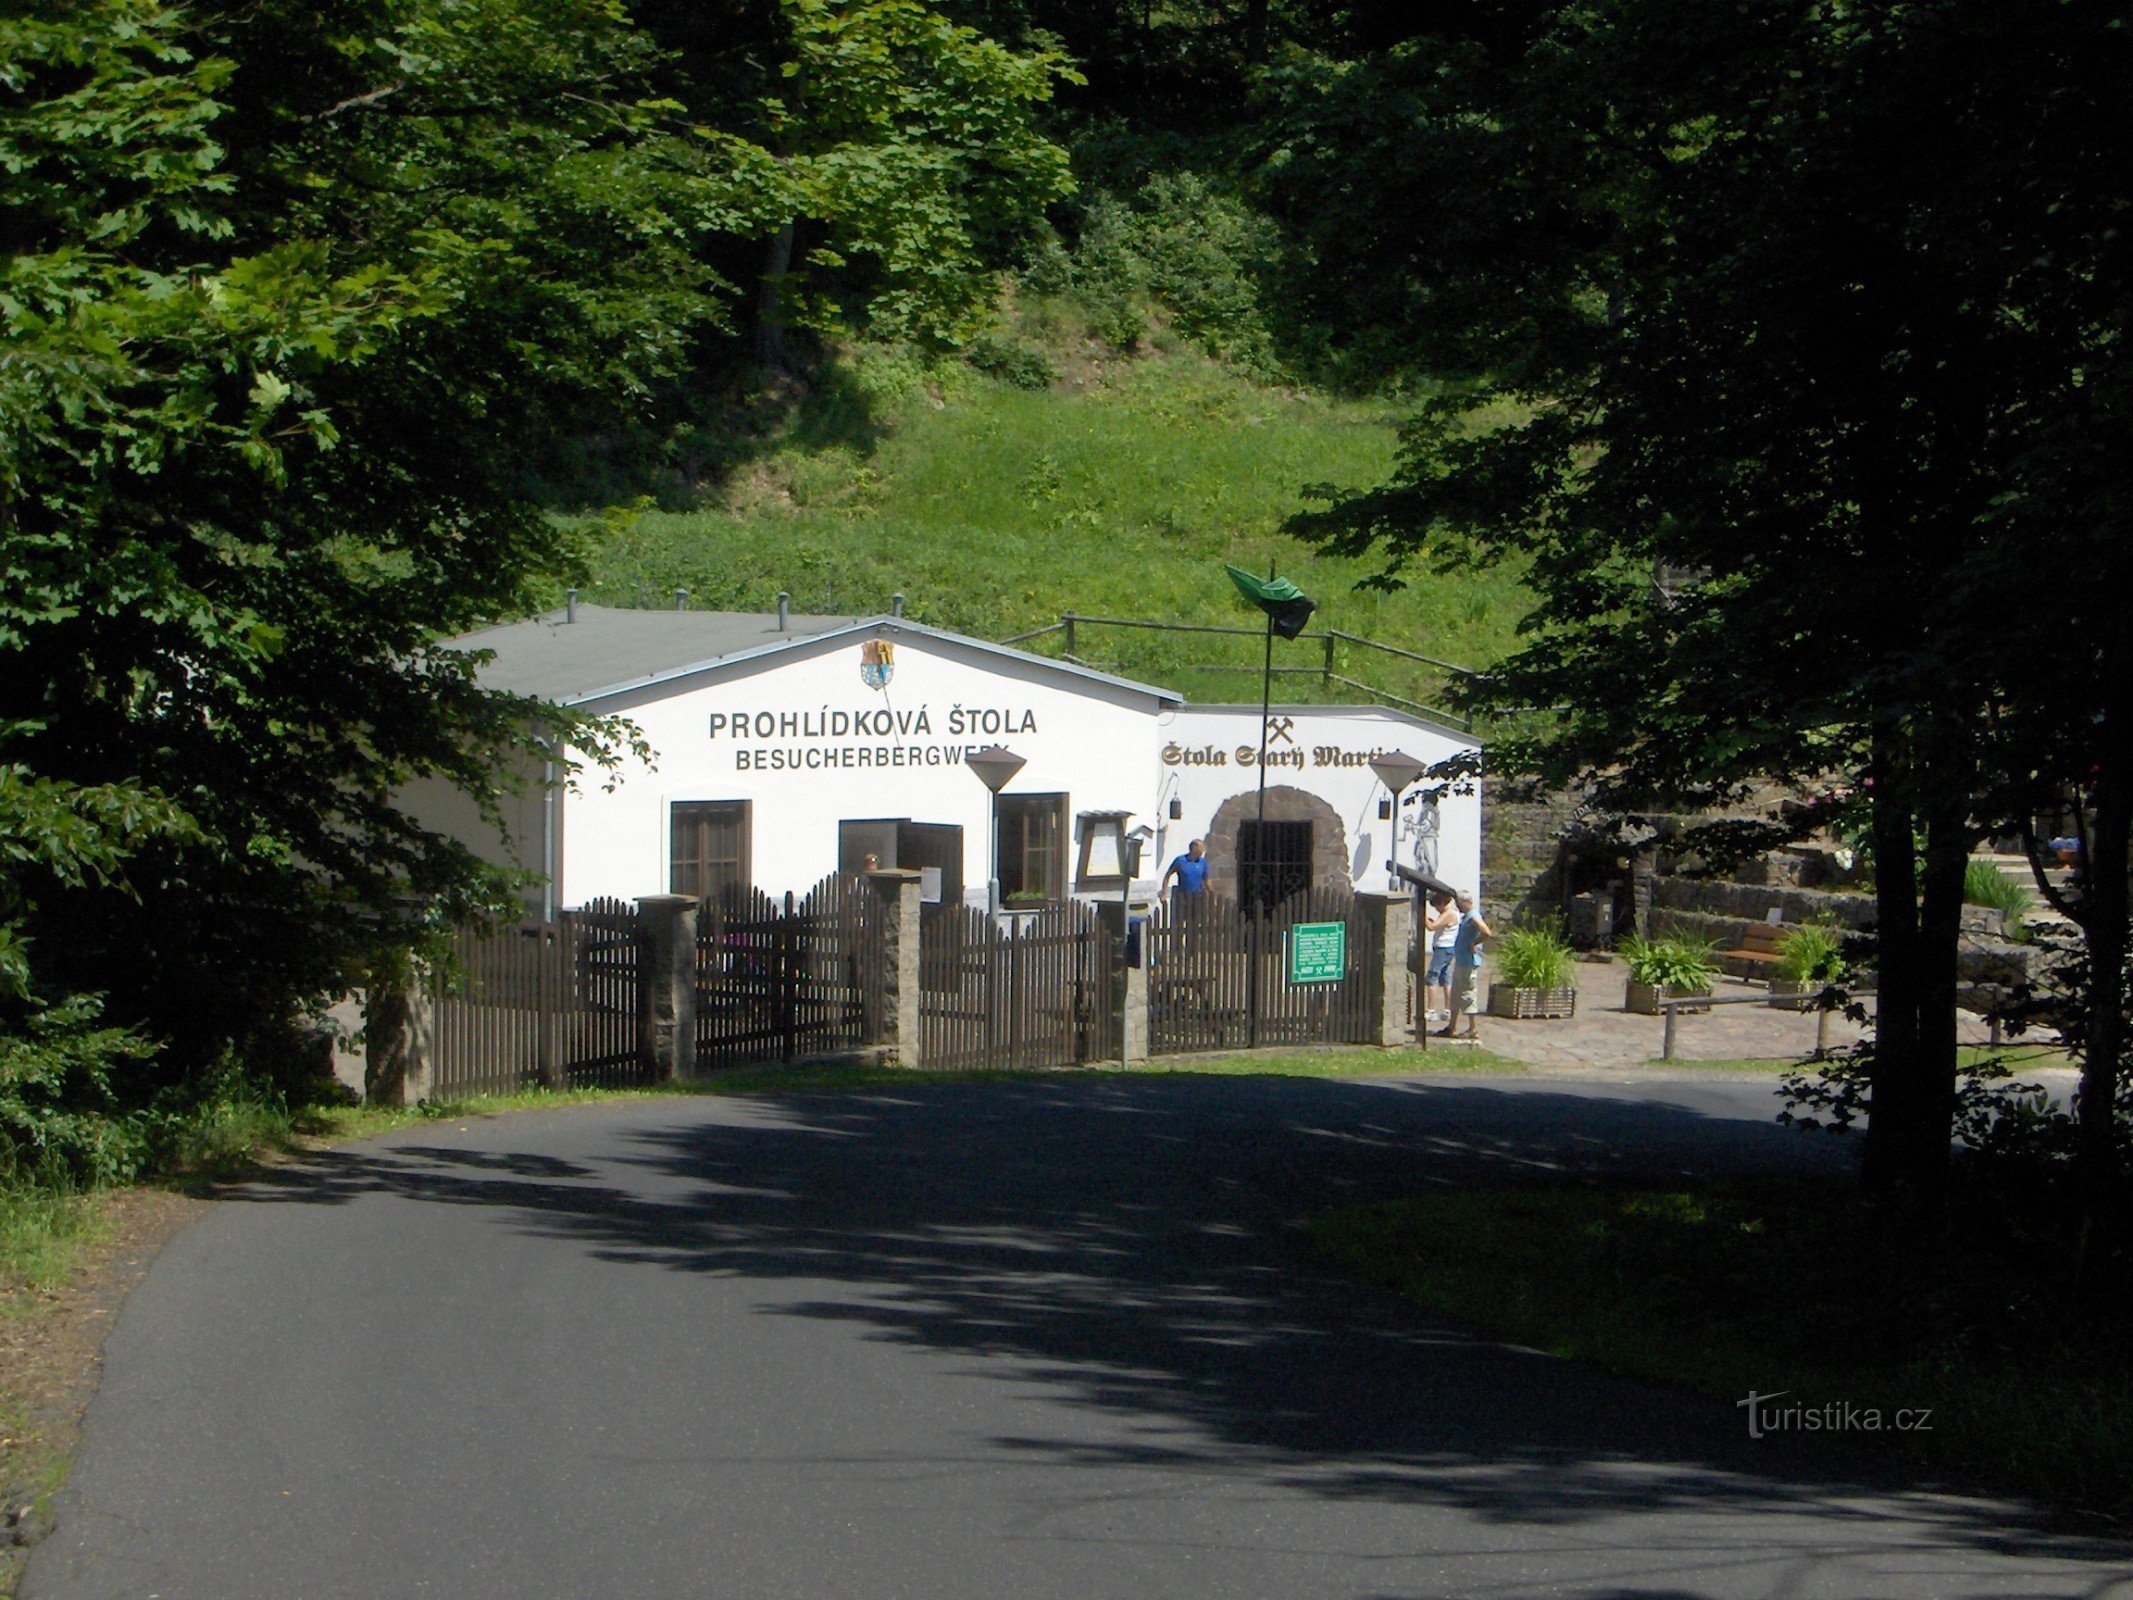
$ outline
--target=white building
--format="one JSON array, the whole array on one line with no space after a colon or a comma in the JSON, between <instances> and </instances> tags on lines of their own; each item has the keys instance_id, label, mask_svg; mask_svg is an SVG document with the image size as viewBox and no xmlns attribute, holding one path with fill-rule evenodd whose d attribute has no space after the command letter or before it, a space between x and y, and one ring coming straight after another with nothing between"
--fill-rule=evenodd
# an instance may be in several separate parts
<instances>
[{"instance_id":1,"label":"white building","mask_svg":"<svg viewBox=\"0 0 2133 1600\"><path fill-rule=\"evenodd\" d=\"M923 872L926 897L985 903L994 799L964 758L997 743L1027 760L997 798L998 874L1005 904L1120 892L1117 841L1121 827L1153 830L1139 876L1148 888L1191 839L1207 838L1215 887L1233 895L1261 839L1283 883L1388 888L1387 859L1414 862L1419 789L1409 791L1400 840L1370 758L1396 750L1427 766L1478 747L1470 734L1379 707L1276 706L1270 728L1264 834L1257 827L1259 707L1189 706L1174 692L887 616L864 618L617 610L578 604L571 611L464 635L454 646L489 653L483 683L632 723L653 755L560 787L535 783L499 838L476 823L465 800L433 790L409 796L413 810L497 859L541 874L546 908L666 892L701 894L736 886L803 891L832 871L901 866ZM1475 792L1442 796L1432 843L1437 873L1458 885L1479 881L1480 800Z\"/></svg>"}]
</instances>

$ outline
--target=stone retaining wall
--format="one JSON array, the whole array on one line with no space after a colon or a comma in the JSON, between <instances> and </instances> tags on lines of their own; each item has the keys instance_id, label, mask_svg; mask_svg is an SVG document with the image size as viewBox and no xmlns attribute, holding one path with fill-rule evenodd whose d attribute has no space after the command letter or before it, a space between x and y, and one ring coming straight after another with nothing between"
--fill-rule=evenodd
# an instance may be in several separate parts
<instances>
[{"instance_id":1,"label":"stone retaining wall","mask_svg":"<svg viewBox=\"0 0 2133 1600\"><path fill-rule=\"evenodd\" d=\"M1777 909L1786 923L1803 923L1822 920L1859 931L1872 926L1878 913L1873 895L1828 892L1780 886L1748 884L1728 880L1661 876L1654 880L1653 901L1656 926L1662 912L1687 913L1705 919L1764 922Z\"/></svg>"},{"instance_id":2,"label":"stone retaining wall","mask_svg":"<svg viewBox=\"0 0 2133 1600\"><path fill-rule=\"evenodd\" d=\"M1487 915L1503 926L1522 917L1546 918L1561 914L1565 898L1563 843L1577 813L1577 802L1572 797L1545 801L1493 798L1484 806L1481 897Z\"/></svg>"}]
</instances>

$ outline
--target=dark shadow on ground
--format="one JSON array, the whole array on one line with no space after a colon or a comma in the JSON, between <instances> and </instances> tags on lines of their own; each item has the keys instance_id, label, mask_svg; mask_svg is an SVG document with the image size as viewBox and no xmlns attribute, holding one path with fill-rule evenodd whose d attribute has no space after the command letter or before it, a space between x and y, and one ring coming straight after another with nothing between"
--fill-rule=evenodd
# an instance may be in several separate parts
<instances>
[{"instance_id":1,"label":"dark shadow on ground","mask_svg":"<svg viewBox=\"0 0 2133 1600\"><path fill-rule=\"evenodd\" d=\"M1486 1523L1567 1528L1624 1512L1742 1511L1793 1516L1803 1564L1894 1544L1921 1557L1946 1549L2115 1564L2094 1593L2127 1576L2127 1545L2010 1513L2006 1505L1942 1496L1880 1497L1903 1486L1870 1461L1778 1441L1751 1442L1731 1409L1461 1336L1388 1296L1355 1287L1315 1261L1292 1230L1306 1214L1439 1184L1578 1181L1609 1174L1843 1171L1846 1143L1683 1107L1542 1088L1181 1077L874 1089L776 1099L651 1101L577 1124L534 1116L418 1130L270 1173L235 1198L261 1203L333 1204L380 1192L424 1203L491 1208L504 1224L657 1270L720 1275L760 1286L757 1314L821 1319L959 1356L1119 1422L1076 1439L1001 1435L997 1448L1054 1463L1181 1470L1254 1468L1272 1482L1315 1496L1455 1507ZM1620 1600L1700 1593L1671 1585L1730 1561L1717 1522L1667 1524L1670 1547L1645 1551L1656 1587L1607 1589Z\"/></svg>"}]
</instances>

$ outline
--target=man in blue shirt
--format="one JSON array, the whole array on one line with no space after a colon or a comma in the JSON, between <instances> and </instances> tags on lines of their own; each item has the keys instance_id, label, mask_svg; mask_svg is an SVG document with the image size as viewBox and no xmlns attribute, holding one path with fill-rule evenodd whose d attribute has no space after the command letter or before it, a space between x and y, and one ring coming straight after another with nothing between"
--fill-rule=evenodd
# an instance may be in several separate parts
<instances>
[{"instance_id":1,"label":"man in blue shirt","mask_svg":"<svg viewBox=\"0 0 2133 1600\"><path fill-rule=\"evenodd\" d=\"M1187 853L1175 857L1167 868L1158 892L1167 894L1172 877L1176 878L1180 894L1197 895L1205 891L1210 865L1204 854L1204 840L1196 839L1190 841Z\"/></svg>"}]
</instances>

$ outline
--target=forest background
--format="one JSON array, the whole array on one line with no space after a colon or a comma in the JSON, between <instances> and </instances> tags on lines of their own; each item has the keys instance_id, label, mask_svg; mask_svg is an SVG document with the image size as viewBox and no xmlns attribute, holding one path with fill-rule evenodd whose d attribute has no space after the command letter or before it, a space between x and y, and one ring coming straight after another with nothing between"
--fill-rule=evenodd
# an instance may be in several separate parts
<instances>
[{"instance_id":1,"label":"forest background","mask_svg":"<svg viewBox=\"0 0 2133 1600\"><path fill-rule=\"evenodd\" d=\"M624 734L483 691L439 639L582 589L616 601L879 608L900 587L924 619L999 634L1089 605L1189 617L1221 604L1219 558L1302 560L1350 629L1469 661L1459 703L1480 715L1545 706L1496 745L1500 763L1616 807L1705 804L1772 776L1827 798L1790 825L1850 822L1872 840L1880 900L1878 1036L1846 1092L1870 1108L1867 1175L1901 1230L1939 1206L1960 1094L1952 1005L1962 870L1978 838L2072 815L2080 871L2061 901L2084 934L2061 1013L2086 1069L2078 1116L2043 1142L2068 1173L2083 1282L2105 1284L2123 1243L2127 853L2133 798L2127 587L2127 25L2108 5L1504 0L1441 4L567 0L357 0L170 8L145 0L11 1L0 13L0 171L8 249L0 385L0 1145L14 1182L108 1183L150 1164L169 1129L236 1082L292 1089L309 1008L507 897L509 884L389 804L410 778L437 774L493 800L515 750L565 741L596 766ZM1175 662L1120 646L1109 664L1158 676Z\"/></svg>"}]
</instances>

